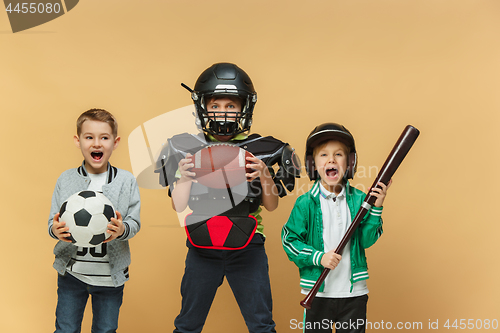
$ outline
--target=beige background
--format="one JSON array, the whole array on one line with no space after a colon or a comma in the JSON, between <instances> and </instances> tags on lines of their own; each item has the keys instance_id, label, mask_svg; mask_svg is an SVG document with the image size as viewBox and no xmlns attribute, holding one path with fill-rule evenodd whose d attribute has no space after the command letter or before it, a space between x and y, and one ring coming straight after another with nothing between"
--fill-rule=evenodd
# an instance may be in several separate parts
<instances>
[{"instance_id":1,"label":"beige background","mask_svg":"<svg viewBox=\"0 0 500 333\"><path fill-rule=\"evenodd\" d=\"M346 125L355 136L361 165L366 171L353 181L362 188L370 185L376 174L368 168L380 167L406 123L421 129L421 136L397 173L384 208L385 235L368 252L371 277L368 317L371 322L422 322L425 329L430 320L442 326L447 319L500 319L499 296L498 194L500 79L500 1L457 0L227 1L218 0L166 1L84 0L69 13L49 23L21 33L12 34L5 12L0 12L0 110L2 239L0 245L2 261L0 279L0 332L52 332L56 299L56 273L52 268L54 240L47 235L46 226L52 192L59 173L82 162L81 153L73 146L74 123L78 115L90 107L106 108L117 116L123 141L110 162L132 172L127 137L137 127L156 116L191 104L189 94L179 85L182 81L192 86L200 72L216 61L236 62L251 75L259 95L252 132L274 136L290 143L303 157L305 137L316 124L332 120ZM186 249L184 231L178 226L165 191L141 189L143 230L131 241L133 262L120 317L120 332L167 332L173 330L173 321L180 308L180 285ZM287 260L280 242L280 231L295 201L295 194L283 199L275 212L263 213L274 302L274 316L279 332L293 332L289 321L302 319L297 268ZM203 332L245 332L245 325L226 282L217 295ZM84 332L89 332L90 312L84 320ZM306 178L298 186L309 186Z\"/></svg>"}]
</instances>

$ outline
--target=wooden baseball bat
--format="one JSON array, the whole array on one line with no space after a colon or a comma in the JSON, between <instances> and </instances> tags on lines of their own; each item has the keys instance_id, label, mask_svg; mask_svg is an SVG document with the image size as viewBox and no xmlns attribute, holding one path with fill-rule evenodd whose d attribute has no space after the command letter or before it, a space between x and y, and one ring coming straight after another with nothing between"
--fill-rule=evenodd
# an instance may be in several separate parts
<instances>
[{"instance_id":1,"label":"wooden baseball bat","mask_svg":"<svg viewBox=\"0 0 500 333\"><path fill-rule=\"evenodd\" d=\"M420 132L415 127L408 125L404 130L387 158L370 189L370 190L375 187L380 187L377 183L381 182L387 185L393 175L396 171L416 140ZM340 242L335 251L336 254L341 254L343 250L364 217L369 211L376 200L375 196L368 194L362 204L346 233ZM305 298L300 303L304 308L309 309L311 308L312 302L318 291L321 285L324 281L331 269L325 268L313 287Z\"/></svg>"}]
</instances>

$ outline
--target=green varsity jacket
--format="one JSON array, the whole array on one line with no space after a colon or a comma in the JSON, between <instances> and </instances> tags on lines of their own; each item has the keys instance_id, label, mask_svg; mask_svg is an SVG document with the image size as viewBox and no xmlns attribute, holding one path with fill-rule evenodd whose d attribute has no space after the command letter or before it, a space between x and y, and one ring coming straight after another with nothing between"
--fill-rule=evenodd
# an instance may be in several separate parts
<instances>
[{"instance_id":1,"label":"green varsity jacket","mask_svg":"<svg viewBox=\"0 0 500 333\"><path fill-rule=\"evenodd\" d=\"M310 191L302 195L297 199L287 222L282 229L282 245L289 259L298 266L300 275L300 286L311 290L324 268L321 264L321 259L324 254L323 231L323 222L319 196L320 196L319 181L316 181ZM374 244L382 234L382 221L381 217L382 207L372 207L354 233L350 242L351 256L351 290L355 282L368 279L367 264L364 250ZM346 198L352 221L364 201L366 194L346 183ZM321 293L324 289L324 282L320 288Z\"/></svg>"}]
</instances>

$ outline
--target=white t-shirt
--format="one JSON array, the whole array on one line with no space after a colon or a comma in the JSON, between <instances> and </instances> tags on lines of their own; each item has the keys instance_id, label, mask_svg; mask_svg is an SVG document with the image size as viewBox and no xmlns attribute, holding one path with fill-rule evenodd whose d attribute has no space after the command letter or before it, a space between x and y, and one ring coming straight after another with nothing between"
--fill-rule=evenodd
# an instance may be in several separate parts
<instances>
[{"instance_id":1,"label":"white t-shirt","mask_svg":"<svg viewBox=\"0 0 500 333\"><path fill-rule=\"evenodd\" d=\"M105 286L114 287L111 277L109 262L109 257L107 253L107 244L102 244L95 247L87 248L79 247L77 252L66 269L68 273L85 283L96 286ZM99 174L89 174L91 181L87 190L102 191L102 187L106 182L107 172Z\"/></svg>"},{"instance_id":2,"label":"white t-shirt","mask_svg":"<svg viewBox=\"0 0 500 333\"><path fill-rule=\"evenodd\" d=\"M325 253L336 249L352 222L349 208L347 202L344 187L338 196L330 192L320 183L320 202L323 220L323 235L324 249ZM350 240L342 251L342 258L338 265L334 270L330 271L325 280L325 285L324 292L318 292L316 296L320 297L339 298L354 297L368 294L368 290L365 279L355 283L351 293L351 271L350 248ZM310 290L302 289L302 293L307 294Z\"/></svg>"}]
</instances>

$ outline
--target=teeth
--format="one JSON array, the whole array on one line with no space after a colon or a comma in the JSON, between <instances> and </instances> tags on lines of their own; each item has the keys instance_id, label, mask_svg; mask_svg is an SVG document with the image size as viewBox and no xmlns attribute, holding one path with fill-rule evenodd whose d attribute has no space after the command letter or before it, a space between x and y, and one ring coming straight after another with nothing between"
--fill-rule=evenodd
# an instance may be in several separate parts
<instances>
[{"instance_id":1,"label":"teeth","mask_svg":"<svg viewBox=\"0 0 500 333\"><path fill-rule=\"evenodd\" d=\"M329 168L331 169L326 169L326 172L325 172L327 176L331 177L335 177L338 173L337 169L333 168Z\"/></svg>"},{"instance_id":2,"label":"teeth","mask_svg":"<svg viewBox=\"0 0 500 333\"><path fill-rule=\"evenodd\" d=\"M91 152L92 159L93 158L97 160L100 160L102 158L103 154L102 152Z\"/></svg>"}]
</instances>

